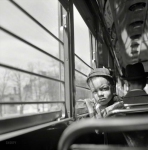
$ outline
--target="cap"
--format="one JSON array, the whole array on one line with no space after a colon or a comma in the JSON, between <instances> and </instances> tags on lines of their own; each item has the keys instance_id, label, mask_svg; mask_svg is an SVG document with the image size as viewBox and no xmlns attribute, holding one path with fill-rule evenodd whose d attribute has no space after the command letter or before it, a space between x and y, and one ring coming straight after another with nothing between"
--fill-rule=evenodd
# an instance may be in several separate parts
<instances>
[{"instance_id":1,"label":"cap","mask_svg":"<svg viewBox=\"0 0 148 150\"><path fill-rule=\"evenodd\" d=\"M95 68L95 69L91 71L87 77L87 83L90 78L99 76L104 77L108 77L112 79L114 78L110 75L110 71L106 68Z\"/></svg>"}]
</instances>

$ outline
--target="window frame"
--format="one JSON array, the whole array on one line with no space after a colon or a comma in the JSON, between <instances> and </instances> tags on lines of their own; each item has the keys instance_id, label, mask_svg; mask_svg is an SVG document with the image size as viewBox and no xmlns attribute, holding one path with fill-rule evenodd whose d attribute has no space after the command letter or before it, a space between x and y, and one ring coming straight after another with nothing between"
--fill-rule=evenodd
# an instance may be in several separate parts
<instances>
[{"instance_id":1,"label":"window frame","mask_svg":"<svg viewBox=\"0 0 148 150\"><path fill-rule=\"evenodd\" d=\"M43 117L43 115L50 115L49 112L45 113L21 116L20 115L14 123L14 118L10 118L9 123L10 124L8 125L12 124L18 128L12 128L9 126L6 132L8 131L8 133L2 133L0 141L14 137L20 135L36 130L47 127L51 125L74 120L78 117L79 118L83 117L88 115L88 113L78 116L76 116L75 101L75 94L76 90L75 79L75 71L80 73L80 74L84 75L85 74L75 69L75 57L78 57L79 60L87 66L92 69L93 69L93 67L88 65L85 61L75 54L74 45L74 26L73 9L73 5L76 4L73 0L58 0L62 3L60 4L59 2L59 30L62 29L59 32L59 38L55 37L52 33L45 28L37 20L30 15L26 11L19 7L16 3L12 1L16 7L17 7L22 11L29 17L35 21L39 26L45 30L54 38L61 43L61 46L59 46L59 53L62 48L64 52L64 62L60 59L56 59L60 62L66 66L64 66L65 86L65 101L60 101L58 102L60 103L64 103L65 105L65 118L62 118L58 121L53 121L52 118L52 114L50 119L48 120L44 120L35 124L30 124L26 126L23 126L20 124L23 118L27 117L26 118L23 122L23 123L27 123L30 118L36 116L36 120L38 120L38 117ZM59 80L42 75L41 75L21 69L18 69L14 67L8 65L2 64L0 64L0 66L25 73L38 76L42 78L46 78L50 80L54 80L63 84L64 84L64 81ZM0 26L1 30L2 30L22 41L39 50L43 52L43 51L20 37L8 31L1 27ZM96 34L96 30L93 29L94 25L93 20L88 26L88 21L84 20L88 28L93 35ZM59 101L51 101L48 103L55 103ZM60 115L58 111L59 115L55 118L60 119ZM6 119L2 119L2 121L9 121ZM93 16L90 16L91 19L94 20ZM49 57L54 57L48 53ZM57 114L53 112L53 116ZM90 50L92 53L92 50L90 46ZM85 10L88 10L86 6ZM65 10L62 8L64 6ZM83 19L84 19L83 15L80 13L82 15ZM61 39L63 39L63 43L62 41ZM1 101L0 104L2 104ZM60 56L61 58L61 53ZM85 77L87 76L86 74ZM18 103L20 102L15 102ZM33 102L36 103L38 102Z\"/></svg>"}]
</instances>

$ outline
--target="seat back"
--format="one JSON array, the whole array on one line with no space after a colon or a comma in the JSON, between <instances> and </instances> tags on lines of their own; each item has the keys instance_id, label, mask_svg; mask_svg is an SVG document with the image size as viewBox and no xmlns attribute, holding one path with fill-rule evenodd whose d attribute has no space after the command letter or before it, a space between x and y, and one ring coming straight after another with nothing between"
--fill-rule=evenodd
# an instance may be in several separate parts
<instances>
[{"instance_id":1,"label":"seat back","mask_svg":"<svg viewBox=\"0 0 148 150\"><path fill-rule=\"evenodd\" d=\"M68 150L71 145L74 139L75 139L82 134L91 132L95 130L97 130L100 132L118 132L133 131L148 130L148 115L144 115L146 116L138 117L140 116L131 117L113 118L95 119L87 119L79 121L76 122L70 125L63 133L60 139L58 146L58 150ZM87 146L87 149L92 149L92 147ZM77 147L77 149L81 149L83 147ZM94 149L96 148L95 146ZM120 150L122 149L121 147ZM98 148L99 150L99 147ZM108 148L109 150L109 147Z\"/></svg>"},{"instance_id":2,"label":"seat back","mask_svg":"<svg viewBox=\"0 0 148 150\"><path fill-rule=\"evenodd\" d=\"M139 115L148 114L148 103L139 103L137 104L124 104L124 107L127 109L118 109L114 110L109 113L108 113L106 117L109 117L114 115L118 116L119 115L120 116L122 114L127 115L125 116L129 115L127 116L132 115Z\"/></svg>"}]
</instances>

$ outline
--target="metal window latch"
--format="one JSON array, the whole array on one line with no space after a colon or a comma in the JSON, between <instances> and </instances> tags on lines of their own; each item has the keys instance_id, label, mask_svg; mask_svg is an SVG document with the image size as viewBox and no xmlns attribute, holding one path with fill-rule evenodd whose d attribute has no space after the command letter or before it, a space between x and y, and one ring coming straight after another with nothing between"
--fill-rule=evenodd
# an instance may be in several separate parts
<instances>
[{"instance_id":1,"label":"metal window latch","mask_svg":"<svg viewBox=\"0 0 148 150\"><path fill-rule=\"evenodd\" d=\"M63 17L63 26L66 30L67 26L67 14L64 14Z\"/></svg>"}]
</instances>

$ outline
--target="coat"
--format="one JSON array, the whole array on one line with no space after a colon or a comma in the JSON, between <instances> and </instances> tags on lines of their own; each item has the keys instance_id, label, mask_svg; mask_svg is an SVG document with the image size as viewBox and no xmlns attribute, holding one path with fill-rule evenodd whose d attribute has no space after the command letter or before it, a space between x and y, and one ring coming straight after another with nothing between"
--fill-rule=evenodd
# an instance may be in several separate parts
<instances>
[{"instance_id":1,"label":"coat","mask_svg":"<svg viewBox=\"0 0 148 150\"><path fill-rule=\"evenodd\" d=\"M94 104L94 102L93 102L89 99L85 99L86 105L88 109L89 114L91 118L104 118L107 114L116 109L120 109L124 107L123 104L122 98L121 98L118 96L114 94L112 98L109 103L108 103L106 108L102 109L101 108L100 106L99 108L99 104Z\"/></svg>"},{"instance_id":2,"label":"coat","mask_svg":"<svg viewBox=\"0 0 148 150\"><path fill-rule=\"evenodd\" d=\"M128 92L123 99L124 103L125 104L129 104L144 103L148 103L148 94L143 90L138 89L140 90L136 90L130 91Z\"/></svg>"},{"instance_id":3,"label":"coat","mask_svg":"<svg viewBox=\"0 0 148 150\"><path fill-rule=\"evenodd\" d=\"M136 131L132 132L128 132L124 133L124 136L129 146L133 146L131 147L135 146L137 147L138 146L148 146L148 137L147 135L148 131ZM144 103L148 103L148 94L143 90L132 90L134 91L129 91L125 96L123 99L124 103L127 104L133 104Z\"/></svg>"}]
</instances>

